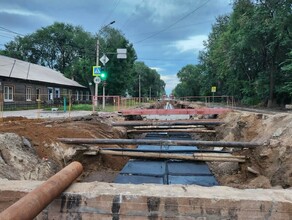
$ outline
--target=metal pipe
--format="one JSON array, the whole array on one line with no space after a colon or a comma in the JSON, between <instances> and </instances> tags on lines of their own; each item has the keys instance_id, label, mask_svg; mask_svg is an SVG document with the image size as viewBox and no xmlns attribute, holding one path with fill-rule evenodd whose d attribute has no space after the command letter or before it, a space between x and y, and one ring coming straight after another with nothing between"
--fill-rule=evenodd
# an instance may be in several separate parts
<instances>
[{"instance_id":1,"label":"metal pipe","mask_svg":"<svg viewBox=\"0 0 292 220\"><path fill-rule=\"evenodd\" d=\"M190 129L186 128L176 129L162 128L164 129L157 128L155 129L141 129L127 130L127 133L148 133L159 132L176 133L181 133L179 132L188 133L216 133L216 131L215 130L211 130L195 129Z\"/></svg>"},{"instance_id":2,"label":"metal pipe","mask_svg":"<svg viewBox=\"0 0 292 220\"><path fill-rule=\"evenodd\" d=\"M211 120L177 120L169 121L171 120L165 121L128 121L118 122L112 123L112 126L164 126L183 125L220 125L225 123L223 122L218 120L214 120L215 119Z\"/></svg>"},{"instance_id":3,"label":"metal pipe","mask_svg":"<svg viewBox=\"0 0 292 220\"><path fill-rule=\"evenodd\" d=\"M190 155L178 154L161 153L143 152L134 152L122 151L122 152L103 149L99 149L99 154L117 156L137 157L144 158L149 158L154 159L152 158L161 159L173 159L186 160L203 161L207 161L236 162L245 162L244 156L233 156L229 154L226 157L226 155L202 153L197 155L197 154Z\"/></svg>"},{"instance_id":4,"label":"metal pipe","mask_svg":"<svg viewBox=\"0 0 292 220\"><path fill-rule=\"evenodd\" d=\"M146 145L153 145L174 146L197 146L204 147L202 146L217 147L224 147L245 148L253 148L257 146L261 146L262 144L261 143L249 142L234 142L212 141L206 141L184 140L165 140L159 139L161 140L143 139L102 139L80 138L59 138L58 140L64 143L71 144L105 144L103 145L112 144L137 145L143 144Z\"/></svg>"},{"instance_id":5,"label":"metal pipe","mask_svg":"<svg viewBox=\"0 0 292 220\"><path fill-rule=\"evenodd\" d=\"M2 212L0 214L0 219L3 220L18 219L27 220L35 218L38 214L58 196L82 173L83 169L81 163L77 162L73 162L67 166L46 181L38 187L33 190L27 194L15 203Z\"/></svg>"}]
</instances>

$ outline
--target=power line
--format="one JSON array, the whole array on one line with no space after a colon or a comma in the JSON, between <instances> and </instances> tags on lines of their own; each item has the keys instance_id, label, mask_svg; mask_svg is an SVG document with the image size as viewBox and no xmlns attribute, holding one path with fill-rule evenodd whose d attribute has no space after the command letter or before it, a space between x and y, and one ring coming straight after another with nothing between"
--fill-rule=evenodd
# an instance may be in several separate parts
<instances>
[{"instance_id":1,"label":"power line","mask_svg":"<svg viewBox=\"0 0 292 220\"><path fill-rule=\"evenodd\" d=\"M104 25L108 19L109 21L109 19L112 15L116 9L120 2L120 0L118 0L114 6L112 10L104 20L103 23Z\"/></svg>"},{"instance_id":2,"label":"power line","mask_svg":"<svg viewBox=\"0 0 292 220\"><path fill-rule=\"evenodd\" d=\"M130 15L124 23L122 24L121 28L123 31L124 28L130 21L134 16L135 15L137 10L138 10L138 6L137 5L131 13L129 13ZM141 3L137 4L140 5L140 4ZM144 0L139 0L142 1Z\"/></svg>"},{"instance_id":3,"label":"power line","mask_svg":"<svg viewBox=\"0 0 292 220\"><path fill-rule=\"evenodd\" d=\"M177 20L173 23L160 31L157 32L143 39L133 43L140 43L151 38L160 34L164 32L172 27L192 14L207 4L210 0L205 1L202 5L201 5L184 16Z\"/></svg>"},{"instance_id":4,"label":"power line","mask_svg":"<svg viewBox=\"0 0 292 220\"><path fill-rule=\"evenodd\" d=\"M9 38L10 39L14 39L14 37L10 36L8 36L0 34L1 37Z\"/></svg>"},{"instance_id":5,"label":"power line","mask_svg":"<svg viewBox=\"0 0 292 220\"><path fill-rule=\"evenodd\" d=\"M191 24L181 26L169 28L168 30L172 30L172 31L174 30L186 28L197 25L208 23L212 22L214 20L208 20L206 21L198 22ZM149 32L145 33L145 32L143 33L137 33L130 35L127 36L130 37L141 35L154 34L157 32Z\"/></svg>"},{"instance_id":6,"label":"power line","mask_svg":"<svg viewBox=\"0 0 292 220\"><path fill-rule=\"evenodd\" d=\"M18 35L23 36L25 36L23 34L10 30L6 28L0 26L0 30L1 29L4 31Z\"/></svg>"},{"instance_id":7,"label":"power line","mask_svg":"<svg viewBox=\"0 0 292 220\"><path fill-rule=\"evenodd\" d=\"M195 61L195 59L176 59L178 58L172 59L158 58L139 58L136 60L143 60L158 61Z\"/></svg>"}]
</instances>

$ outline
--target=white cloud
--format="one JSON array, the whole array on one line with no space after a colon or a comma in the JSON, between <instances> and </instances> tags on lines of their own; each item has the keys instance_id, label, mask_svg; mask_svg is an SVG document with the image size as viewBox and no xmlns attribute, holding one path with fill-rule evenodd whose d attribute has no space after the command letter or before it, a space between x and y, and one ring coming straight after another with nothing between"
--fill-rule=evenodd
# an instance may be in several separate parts
<instances>
[{"instance_id":1,"label":"white cloud","mask_svg":"<svg viewBox=\"0 0 292 220\"><path fill-rule=\"evenodd\" d=\"M166 90L167 95L169 95L179 82L179 80L176 75L161 75L161 79L166 83L165 92Z\"/></svg>"},{"instance_id":2,"label":"white cloud","mask_svg":"<svg viewBox=\"0 0 292 220\"><path fill-rule=\"evenodd\" d=\"M36 17L39 21L40 19L50 21L53 20L48 16L38 12L35 12L23 9L12 9L6 8L8 9L3 8L1 10L0 8L0 13L4 13L12 15L20 16L31 17Z\"/></svg>"},{"instance_id":3,"label":"white cloud","mask_svg":"<svg viewBox=\"0 0 292 220\"><path fill-rule=\"evenodd\" d=\"M165 71L165 69L158 67L148 67L151 69L155 70L160 73L161 72Z\"/></svg>"},{"instance_id":4,"label":"white cloud","mask_svg":"<svg viewBox=\"0 0 292 220\"><path fill-rule=\"evenodd\" d=\"M188 51L197 51L202 50L204 49L203 42L203 41L208 39L208 36L206 35L195 35L197 36L192 36L184 40L180 40L175 42L172 46L176 48L181 53Z\"/></svg>"}]
</instances>

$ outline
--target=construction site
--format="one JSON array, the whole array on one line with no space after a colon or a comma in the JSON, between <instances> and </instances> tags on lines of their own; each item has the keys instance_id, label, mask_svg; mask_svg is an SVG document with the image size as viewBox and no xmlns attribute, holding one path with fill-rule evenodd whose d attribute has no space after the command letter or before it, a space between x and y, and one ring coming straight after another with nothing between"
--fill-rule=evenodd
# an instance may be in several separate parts
<instances>
[{"instance_id":1,"label":"construction site","mask_svg":"<svg viewBox=\"0 0 292 220\"><path fill-rule=\"evenodd\" d=\"M203 103L169 100L165 100L132 109L127 109L116 112L98 112L69 117L55 117L58 113L52 112L49 118L30 118L23 116L9 116L1 118L0 132L0 219L157 219L271 219L284 220L292 218L292 117L291 110L277 111L238 109L231 107L210 107Z\"/></svg>"}]
</instances>

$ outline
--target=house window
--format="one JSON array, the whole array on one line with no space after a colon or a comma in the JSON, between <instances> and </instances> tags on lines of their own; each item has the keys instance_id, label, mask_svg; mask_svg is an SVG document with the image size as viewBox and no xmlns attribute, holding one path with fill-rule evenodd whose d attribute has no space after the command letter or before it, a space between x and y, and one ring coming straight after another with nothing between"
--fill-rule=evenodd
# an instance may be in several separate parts
<instances>
[{"instance_id":1,"label":"house window","mask_svg":"<svg viewBox=\"0 0 292 220\"><path fill-rule=\"evenodd\" d=\"M55 98L60 98L60 88L55 88Z\"/></svg>"},{"instance_id":2,"label":"house window","mask_svg":"<svg viewBox=\"0 0 292 220\"><path fill-rule=\"evenodd\" d=\"M48 100L53 100L53 88L49 87L48 88Z\"/></svg>"},{"instance_id":3,"label":"house window","mask_svg":"<svg viewBox=\"0 0 292 220\"><path fill-rule=\"evenodd\" d=\"M11 86L4 86L4 101L13 101L13 87Z\"/></svg>"},{"instance_id":4,"label":"house window","mask_svg":"<svg viewBox=\"0 0 292 220\"><path fill-rule=\"evenodd\" d=\"M31 95L32 93L31 94L31 90L32 92L31 87L27 87L26 90L26 101L31 101Z\"/></svg>"},{"instance_id":5,"label":"house window","mask_svg":"<svg viewBox=\"0 0 292 220\"><path fill-rule=\"evenodd\" d=\"M83 91L80 91L80 99L82 102L83 98Z\"/></svg>"},{"instance_id":6,"label":"house window","mask_svg":"<svg viewBox=\"0 0 292 220\"><path fill-rule=\"evenodd\" d=\"M78 101L80 97L79 96L79 91L76 91L76 100Z\"/></svg>"},{"instance_id":7,"label":"house window","mask_svg":"<svg viewBox=\"0 0 292 220\"><path fill-rule=\"evenodd\" d=\"M36 91L36 100L39 101L41 100L40 90L41 92L40 88L37 88Z\"/></svg>"}]
</instances>

